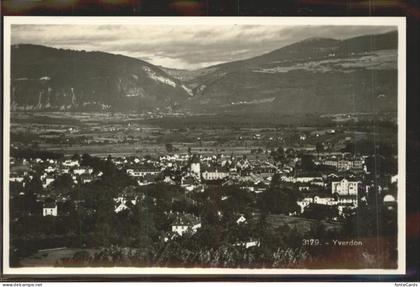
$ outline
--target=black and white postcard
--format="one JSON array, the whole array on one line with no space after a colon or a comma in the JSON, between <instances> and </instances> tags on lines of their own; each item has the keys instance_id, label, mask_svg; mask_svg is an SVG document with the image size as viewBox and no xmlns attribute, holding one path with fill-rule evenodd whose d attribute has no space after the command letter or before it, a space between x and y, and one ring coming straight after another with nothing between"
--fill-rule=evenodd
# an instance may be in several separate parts
<instances>
[{"instance_id":1,"label":"black and white postcard","mask_svg":"<svg viewBox=\"0 0 420 287\"><path fill-rule=\"evenodd\" d=\"M248 274L405 274L405 19L401 17L235 17L4 17L3 168L3 265L5 274Z\"/></svg>"}]
</instances>

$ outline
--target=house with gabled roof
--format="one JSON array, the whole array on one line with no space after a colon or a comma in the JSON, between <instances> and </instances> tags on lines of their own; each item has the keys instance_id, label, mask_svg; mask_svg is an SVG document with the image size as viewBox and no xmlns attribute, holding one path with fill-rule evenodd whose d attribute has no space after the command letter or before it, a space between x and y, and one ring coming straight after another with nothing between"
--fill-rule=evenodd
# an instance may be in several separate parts
<instances>
[{"instance_id":1,"label":"house with gabled roof","mask_svg":"<svg viewBox=\"0 0 420 287\"><path fill-rule=\"evenodd\" d=\"M43 216L58 216L58 212L57 205L55 201L47 200L46 201L43 205Z\"/></svg>"},{"instance_id":2,"label":"house with gabled roof","mask_svg":"<svg viewBox=\"0 0 420 287\"><path fill-rule=\"evenodd\" d=\"M201 228L201 222L200 218L195 216L191 214L177 214L171 226L171 231L181 236L186 233L189 232L193 234L200 228Z\"/></svg>"},{"instance_id":3,"label":"house with gabled roof","mask_svg":"<svg viewBox=\"0 0 420 287\"><path fill-rule=\"evenodd\" d=\"M223 167L218 167L211 166L203 168L202 177L205 180L220 180L225 178L229 176L229 171L227 168Z\"/></svg>"}]
</instances>

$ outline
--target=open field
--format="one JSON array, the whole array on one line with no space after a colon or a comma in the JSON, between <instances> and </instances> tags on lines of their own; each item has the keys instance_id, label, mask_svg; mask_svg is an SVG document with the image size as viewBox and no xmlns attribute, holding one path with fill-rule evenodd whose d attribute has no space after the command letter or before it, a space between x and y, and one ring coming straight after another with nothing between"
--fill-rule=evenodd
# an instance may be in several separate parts
<instances>
[{"instance_id":1,"label":"open field","mask_svg":"<svg viewBox=\"0 0 420 287\"><path fill-rule=\"evenodd\" d=\"M32 266L41 267L54 267L56 262L65 258L72 258L74 254L80 251L85 251L92 255L96 250L91 249L67 248L63 247L64 248L59 248L40 250L36 253L31 256L20 261L20 265L23 267L34 267Z\"/></svg>"},{"instance_id":2,"label":"open field","mask_svg":"<svg viewBox=\"0 0 420 287\"><path fill-rule=\"evenodd\" d=\"M287 226L295 228L298 232L302 234L306 233L310 231L314 224L320 223L324 226L326 231L338 231L342 229L342 224L337 222L337 223L316 220L299 217L288 216L280 214L272 214L267 217L267 223L274 229L281 227Z\"/></svg>"},{"instance_id":3,"label":"open field","mask_svg":"<svg viewBox=\"0 0 420 287\"><path fill-rule=\"evenodd\" d=\"M396 129L392 122L392 116L380 115L373 121L372 115L359 115L367 121L354 123L350 127L343 123L334 122L332 118L312 115L297 117L293 123L288 121L288 117L276 117L268 115L221 115L169 116L165 117L148 115L148 119L144 115L99 113L94 114L74 113L15 113L11 117L11 145L21 148L37 149L60 153L67 155L88 153L97 156L161 155L168 153L184 153L190 152L206 155L223 154L263 158L267 151L280 146L297 150L314 151L317 143L324 142L331 151L338 151L343 149L348 141L367 141L374 140L392 145L396 143ZM353 120L357 115L352 115Z\"/></svg>"}]
</instances>

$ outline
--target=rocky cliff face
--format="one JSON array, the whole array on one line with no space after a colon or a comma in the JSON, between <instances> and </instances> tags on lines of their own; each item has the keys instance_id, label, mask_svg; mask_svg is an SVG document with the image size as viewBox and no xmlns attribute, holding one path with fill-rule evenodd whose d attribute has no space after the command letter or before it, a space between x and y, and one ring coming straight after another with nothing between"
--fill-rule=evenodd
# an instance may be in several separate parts
<instances>
[{"instance_id":1,"label":"rocky cliff face","mask_svg":"<svg viewBox=\"0 0 420 287\"><path fill-rule=\"evenodd\" d=\"M189 97L191 92L178 80L170 76L157 67L143 61L119 55L115 55L99 52L88 52L64 50L32 45L17 45L12 47L11 55L12 59L11 74L12 85L11 90L12 110L109 110L132 111L141 111L153 109L172 109L180 105Z\"/></svg>"}]
</instances>

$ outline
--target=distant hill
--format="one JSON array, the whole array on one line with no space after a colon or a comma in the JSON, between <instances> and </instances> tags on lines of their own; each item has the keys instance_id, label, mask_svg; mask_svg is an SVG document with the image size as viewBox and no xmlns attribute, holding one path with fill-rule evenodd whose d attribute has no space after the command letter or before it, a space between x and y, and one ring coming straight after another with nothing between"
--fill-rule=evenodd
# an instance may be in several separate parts
<instances>
[{"instance_id":1,"label":"distant hill","mask_svg":"<svg viewBox=\"0 0 420 287\"><path fill-rule=\"evenodd\" d=\"M120 55L116 55L100 52L91 52L56 49L42 46L21 44L12 46L11 53L12 110L60 110L95 111L99 110L136 111L152 110L157 108L164 109L171 109L180 105L190 96L189 91L179 80L173 78L157 67L149 63L136 59Z\"/></svg>"},{"instance_id":2,"label":"distant hill","mask_svg":"<svg viewBox=\"0 0 420 287\"><path fill-rule=\"evenodd\" d=\"M256 111L282 113L311 113L315 112L330 113L349 112L396 111L397 105L397 31L383 34L363 36L344 40L313 38L298 42L263 55L249 59L222 64L195 71L195 77L191 77L191 70L185 84L194 90L195 97L188 102L197 109L206 110L212 109L221 110Z\"/></svg>"},{"instance_id":3,"label":"distant hill","mask_svg":"<svg viewBox=\"0 0 420 287\"><path fill-rule=\"evenodd\" d=\"M135 111L169 110L178 108L198 111L257 112L285 114L397 111L397 31L383 34L369 35L343 40L320 38L312 38L292 44L254 58L217 65L194 71L158 67L144 61L124 56L97 52L72 51L31 45L12 46L12 109L19 110L57 110L102 110Z\"/></svg>"}]
</instances>

